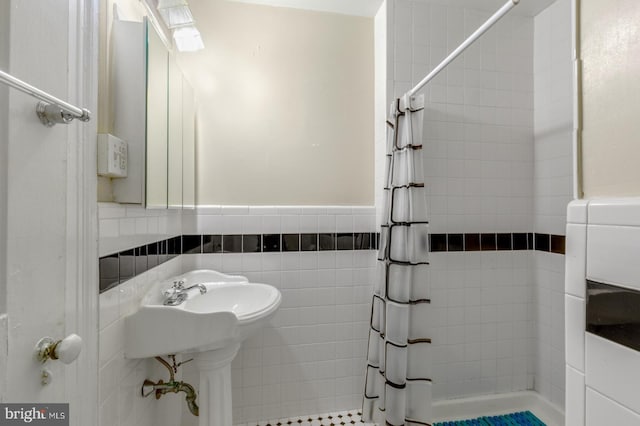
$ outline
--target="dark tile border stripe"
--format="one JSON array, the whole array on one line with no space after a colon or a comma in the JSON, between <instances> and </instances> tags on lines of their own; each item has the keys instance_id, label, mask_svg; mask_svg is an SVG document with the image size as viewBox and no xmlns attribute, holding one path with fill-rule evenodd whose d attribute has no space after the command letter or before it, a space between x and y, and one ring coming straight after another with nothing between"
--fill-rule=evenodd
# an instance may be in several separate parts
<instances>
[{"instance_id":1,"label":"dark tile border stripe","mask_svg":"<svg viewBox=\"0 0 640 426\"><path fill-rule=\"evenodd\" d=\"M118 285L181 254L220 253L263 253L342 250L376 250L379 239L379 235L375 233L315 233L311 234L243 234L223 235L219 234L191 235L182 235L154 242L99 258L100 294Z\"/></svg>"},{"instance_id":2,"label":"dark tile border stripe","mask_svg":"<svg viewBox=\"0 0 640 426\"><path fill-rule=\"evenodd\" d=\"M640 291L632 289L594 281L587 279L586 327L586 331L634 350L640 352L640 336L638 332L639 326L637 314L640 303Z\"/></svg>"},{"instance_id":3,"label":"dark tile border stripe","mask_svg":"<svg viewBox=\"0 0 640 426\"><path fill-rule=\"evenodd\" d=\"M105 256L99 259L99 288L102 293L181 254L220 253L266 253L347 250L375 250L379 247L380 233L307 233L301 234L237 234L229 235L213 234L177 236ZM539 233L453 233L451 234L429 234L430 252L505 251L535 250L565 255L565 236Z\"/></svg>"},{"instance_id":4,"label":"dark tile border stripe","mask_svg":"<svg viewBox=\"0 0 640 426\"><path fill-rule=\"evenodd\" d=\"M561 235L535 233L468 233L464 234L456 233L454 234L429 234L430 244L430 252L493 251L511 251L532 250L548 252L559 254L565 254L565 236Z\"/></svg>"},{"instance_id":5,"label":"dark tile border stripe","mask_svg":"<svg viewBox=\"0 0 640 426\"><path fill-rule=\"evenodd\" d=\"M550 251L553 253L561 254L565 254L566 248L566 238L565 236L557 235L550 235Z\"/></svg>"}]
</instances>

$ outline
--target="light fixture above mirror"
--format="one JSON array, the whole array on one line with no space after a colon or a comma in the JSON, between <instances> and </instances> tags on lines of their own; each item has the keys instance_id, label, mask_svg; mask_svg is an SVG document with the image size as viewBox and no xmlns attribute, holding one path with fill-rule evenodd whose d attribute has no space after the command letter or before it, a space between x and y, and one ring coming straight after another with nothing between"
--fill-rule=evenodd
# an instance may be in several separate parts
<instances>
[{"instance_id":1,"label":"light fixture above mirror","mask_svg":"<svg viewBox=\"0 0 640 426\"><path fill-rule=\"evenodd\" d=\"M204 48L204 45L200 34L198 30L192 25L188 26L184 26L173 30L173 36L177 49L182 52L190 52L200 50Z\"/></svg>"},{"instance_id":2,"label":"light fixture above mirror","mask_svg":"<svg viewBox=\"0 0 640 426\"><path fill-rule=\"evenodd\" d=\"M158 10L164 22L169 29L172 29L186 25L192 25L194 22L188 3L184 0L158 0L157 10Z\"/></svg>"},{"instance_id":3,"label":"light fixture above mirror","mask_svg":"<svg viewBox=\"0 0 640 426\"><path fill-rule=\"evenodd\" d=\"M182 52L191 52L203 49L204 45L200 33L195 26L193 16L186 0L158 0L157 9L165 25L172 33L176 48Z\"/></svg>"}]
</instances>

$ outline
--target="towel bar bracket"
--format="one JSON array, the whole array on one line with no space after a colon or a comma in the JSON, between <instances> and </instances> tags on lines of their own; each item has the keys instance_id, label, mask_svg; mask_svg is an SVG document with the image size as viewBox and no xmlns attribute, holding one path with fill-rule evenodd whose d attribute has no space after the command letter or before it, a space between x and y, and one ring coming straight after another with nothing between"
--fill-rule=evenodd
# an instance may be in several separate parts
<instances>
[{"instance_id":1,"label":"towel bar bracket","mask_svg":"<svg viewBox=\"0 0 640 426\"><path fill-rule=\"evenodd\" d=\"M89 121L91 117L90 111L84 108L80 108L57 98L1 70L0 71L0 82L5 84L40 100L36 107L36 113L42 124L48 127L51 127L58 123L68 124L75 119L85 122Z\"/></svg>"},{"instance_id":2,"label":"towel bar bracket","mask_svg":"<svg viewBox=\"0 0 640 426\"><path fill-rule=\"evenodd\" d=\"M48 127L51 127L59 123L66 124L70 123L74 119L78 119L85 122L90 120L90 113L87 109L82 109L82 116L77 116L54 104L51 104L41 101L36 105L36 113L42 124Z\"/></svg>"}]
</instances>

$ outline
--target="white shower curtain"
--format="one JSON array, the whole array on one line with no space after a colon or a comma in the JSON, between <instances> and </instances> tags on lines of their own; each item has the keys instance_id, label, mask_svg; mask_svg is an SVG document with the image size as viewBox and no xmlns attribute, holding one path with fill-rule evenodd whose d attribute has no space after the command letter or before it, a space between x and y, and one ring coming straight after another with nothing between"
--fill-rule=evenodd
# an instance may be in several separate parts
<instances>
[{"instance_id":1,"label":"white shower curtain","mask_svg":"<svg viewBox=\"0 0 640 426\"><path fill-rule=\"evenodd\" d=\"M406 96L392 103L387 138L387 171L384 191L385 197L377 267L378 274L372 303L365 390L363 405L363 419L385 425L431 425L431 340L429 336L430 292L427 274L428 262L428 227L421 152L424 100L422 96L410 98Z\"/></svg>"}]
</instances>

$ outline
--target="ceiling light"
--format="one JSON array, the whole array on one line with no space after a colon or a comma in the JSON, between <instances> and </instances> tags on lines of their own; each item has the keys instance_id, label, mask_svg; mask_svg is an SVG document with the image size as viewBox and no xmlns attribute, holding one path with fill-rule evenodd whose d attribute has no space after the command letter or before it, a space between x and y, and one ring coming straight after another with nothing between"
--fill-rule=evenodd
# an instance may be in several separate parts
<instances>
[{"instance_id":1,"label":"ceiling light","mask_svg":"<svg viewBox=\"0 0 640 426\"><path fill-rule=\"evenodd\" d=\"M195 27L196 26L185 26L177 28L173 31L173 35L176 46L179 51L184 52L191 52L203 49L204 45L201 36L199 32Z\"/></svg>"},{"instance_id":2,"label":"ceiling light","mask_svg":"<svg viewBox=\"0 0 640 426\"><path fill-rule=\"evenodd\" d=\"M158 0L158 4L157 9L160 13L167 27L171 29L182 26L194 24L193 17L187 3L185 0Z\"/></svg>"}]
</instances>

